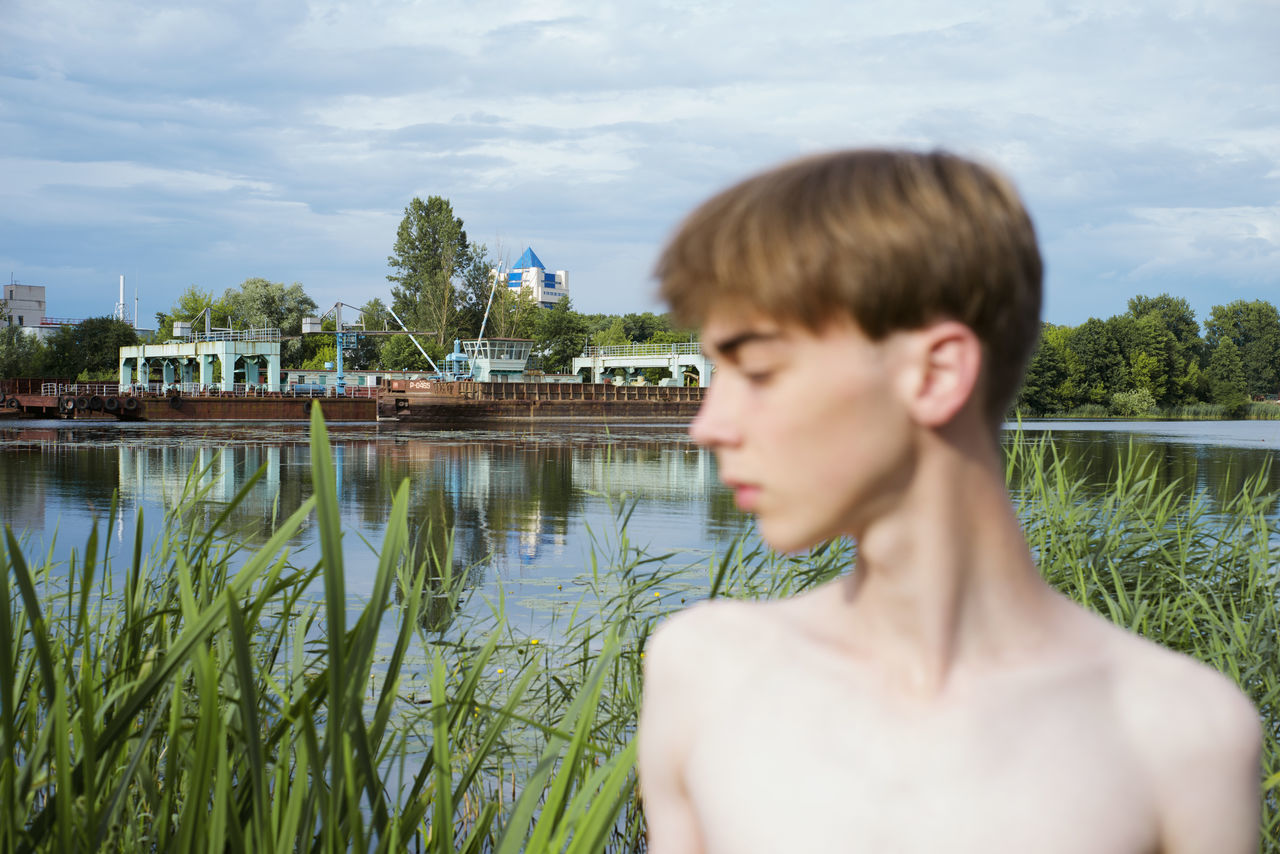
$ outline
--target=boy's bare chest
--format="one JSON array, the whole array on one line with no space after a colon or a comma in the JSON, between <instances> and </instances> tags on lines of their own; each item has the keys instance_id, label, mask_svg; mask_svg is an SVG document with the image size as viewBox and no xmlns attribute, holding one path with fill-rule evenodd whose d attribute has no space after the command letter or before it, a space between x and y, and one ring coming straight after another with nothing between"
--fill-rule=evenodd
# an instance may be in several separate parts
<instances>
[{"instance_id":1,"label":"boy's bare chest","mask_svg":"<svg viewBox=\"0 0 1280 854\"><path fill-rule=\"evenodd\" d=\"M1155 850L1151 803L1141 770L1115 724L1104 692L1072 691L1060 695L1013 690L1000 696L980 697L941 712L903 708L836 680L821 680L802 667L763 667L748 678L719 684L706 700L717 714L702 717L687 767L686 781L710 851L813 851L1144 852Z\"/></svg>"}]
</instances>

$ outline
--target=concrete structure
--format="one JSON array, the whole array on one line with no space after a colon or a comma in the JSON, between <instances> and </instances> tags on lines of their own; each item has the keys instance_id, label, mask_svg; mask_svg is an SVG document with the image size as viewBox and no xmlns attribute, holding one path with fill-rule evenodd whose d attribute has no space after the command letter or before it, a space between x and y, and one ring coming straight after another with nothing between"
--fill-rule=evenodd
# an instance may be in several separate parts
<instances>
[{"instance_id":1,"label":"concrete structure","mask_svg":"<svg viewBox=\"0 0 1280 854\"><path fill-rule=\"evenodd\" d=\"M550 274L531 247L527 247L516 264L507 274L507 286L511 289L528 289L536 303L545 308L552 308L561 298L569 295L567 272L561 269Z\"/></svg>"},{"instance_id":2,"label":"concrete structure","mask_svg":"<svg viewBox=\"0 0 1280 854\"><path fill-rule=\"evenodd\" d=\"M699 388L709 386L714 365L702 352L698 343L680 343L676 344L637 344L586 348L582 356L574 358L572 368L574 373L591 370L590 382L606 382L612 377L620 374L630 380L645 368L661 368L669 371L674 385L683 385L686 369L692 369L697 375Z\"/></svg>"},{"instance_id":3,"label":"concrete structure","mask_svg":"<svg viewBox=\"0 0 1280 854\"><path fill-rule=\"evenodd\" d=\"M20 327L29 334L41 335L46 309L46 290L44 286L31 286L12 282L3 286L3 299L0 299L0 320L4 325Z\"/></svg>"},{"instance_id":4,"label":"concrete structure","mask_svg":"<svg viewBox=\"0 0 1280 854\"><path fill-rule=\"evenodd\" d=\"M126 392L136 384L148 384L151 370L158 362L162 369L164 386L178 388L188 395L206 390L236 391L238 373L239 383L249 388L264 387L268 391L281 391L280 329L251 329L247 330L221 330L193 334L193 340L119 348L120 392ZM214 385L214 362L221 366L221 380Z\"/></svg>"}]
</instances>

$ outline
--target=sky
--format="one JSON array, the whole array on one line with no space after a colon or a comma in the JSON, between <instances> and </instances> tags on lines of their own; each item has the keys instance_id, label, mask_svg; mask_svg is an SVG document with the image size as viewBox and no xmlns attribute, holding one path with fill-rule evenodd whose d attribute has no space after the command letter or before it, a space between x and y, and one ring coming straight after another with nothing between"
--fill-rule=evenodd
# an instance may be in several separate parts
<instances>
[{"instance_id":1,"label":"sky","mask_svg":"<svg viewBox=\"0 0 1280 854\"><path fill-rule=\"evenodd\" d=\"M1132 295L1167 293L1186 298L1203 321L1212 306L1237 299L1280 299L1280 6L1275 0L1016 2L801 0L775 3L435 0L155 2L0 0L0 272L21 283L47 286L48 315L83 318L112 312L124 273L130 314L136 290L145 327L190 284L218 294L252 276L302 285L321 307L389 297L387 259L406 205L413 197L446 196L472 239L509 262L531 245L549 269L567 269L575 309L609 314L660 309L651 272L663 242L694 205L728 184L786 159L836 148L875 146L946 149L993 164L1015 179L1036 222L1046 263L1046 320L1071 324L1123 312Z\"/></svg>"}]
</instances>

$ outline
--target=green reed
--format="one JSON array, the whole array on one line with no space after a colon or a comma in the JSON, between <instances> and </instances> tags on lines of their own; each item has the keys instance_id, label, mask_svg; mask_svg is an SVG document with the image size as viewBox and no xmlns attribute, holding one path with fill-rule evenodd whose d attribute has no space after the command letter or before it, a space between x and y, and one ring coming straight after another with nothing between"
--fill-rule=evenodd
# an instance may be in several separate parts
<instances>
[{"instance_id":1,"label":"green reed","mask_svg":"<svg viewBox=\"0 0 1280 854\"><path fill-rule=\"evenodd\" d=\"M409 528L406 487L396 490L371 596L354 608L346 595L337 499L325 427L316 410L312 424L313 498L276 526L270 541L250 554L226 524L253 480L210 527L193 508L204 497L196 475L151 549L143 548L141 518L132 555L113 556L95 530L66 566L28 557L9 531L0 554L4 601L0 621L0 850L255 850L471 852L644 851L644 818L634 779L634 734L645 642L663 616L706 596L760 598L790 595L836 577L854 562L854 547L840 540L801 556L779 556L746 534L713 554L673 554L633 541L627 530L634 499L617 499L612 525L592 533L593 547L573 604L552 608L546 637L528 637L508 622L501 596L483 609L454 567L448 536ZM1125 457L1101 491L1073 477L1050 443L1013 439L1008 450L1008 479L1045 578L1080 603L1154 640L1202 659L1237 681L1255 700L1265 725L1263 850L1280 852L1280 765L1279 593L1275 555L1280 544L1262 474L1250 477L1224 507L1158 482L1147 459ZM321 556L314 566L295 566L288 546L309 519L319 533Z\"/></svg>"}]
</instances>

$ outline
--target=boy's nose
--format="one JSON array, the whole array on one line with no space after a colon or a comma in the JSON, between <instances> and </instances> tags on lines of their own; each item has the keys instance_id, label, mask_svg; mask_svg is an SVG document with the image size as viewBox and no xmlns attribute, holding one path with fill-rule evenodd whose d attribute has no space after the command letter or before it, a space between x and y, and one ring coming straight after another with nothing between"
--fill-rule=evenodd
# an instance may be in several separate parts
<instances>
[{"instance_id":1,"label":"boy's nose","mask_svg":"<svg viewBox=\"0 0 1280 854\"><path fill-rule=\"evenodd\" d=\"M723 383L707 388L701 405L697 414L689 426L689 435L697 444L712 447L735 443L738 439L738 428L732 412L731 402L725 397Z\"/></svg>"}]
</instances>

